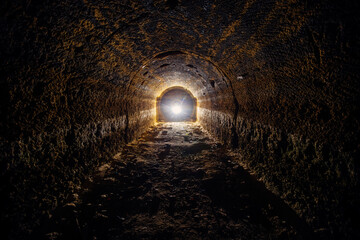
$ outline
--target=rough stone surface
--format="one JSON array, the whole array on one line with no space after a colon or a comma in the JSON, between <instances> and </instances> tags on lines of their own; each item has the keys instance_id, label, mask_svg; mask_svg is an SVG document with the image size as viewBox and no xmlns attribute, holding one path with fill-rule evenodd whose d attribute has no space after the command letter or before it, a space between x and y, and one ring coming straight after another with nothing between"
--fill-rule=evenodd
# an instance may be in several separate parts
<instances>
[{"instance_id":1,"label":"rough stone surface","mask_svg":"<svg viewBox=\"0 0 360 240\"><path fill-rule=\"evenodd\" d=\"M117 153L111 163L102 166L82 194L72 202L59 209L51 221L43 224L42 229L37 230L34 239L73 239L75 235L77 239L227 239L310 239L312 236L307 227L281 200L273 195L261 184L257 182L228 154L228 150L207 134L198 123L183 123L160 123L150 129L137 140L125 146L121 152Z\"/></svg>"},{"instance_id":2,"label":"rough stone surface","mask_svg":"<svg viewBox=\"0 0 360 240\"><path fill-rule=\"evenodd\" d=\"M238 150L238 161L249 168L316 230L327 231L333 239L359 237L359 164L359 59L359 2L354 0L336 1L324 0L312 1L250 0L240 1L207 0L191 1L185 0L107 1L103 0L59 1L5 1L0 8L0 36L1 154L1 196L7 196L1 210L2 226L7 226L9 238L16 238L17 234L25 236L39 223L39 219L48 217L56 206L62 205L71 194L96 167L155 122L155 99L166 88L179 84L191 91L198 100L200 123L212 134L227 145Z\"/></svg>"}]
</instances>

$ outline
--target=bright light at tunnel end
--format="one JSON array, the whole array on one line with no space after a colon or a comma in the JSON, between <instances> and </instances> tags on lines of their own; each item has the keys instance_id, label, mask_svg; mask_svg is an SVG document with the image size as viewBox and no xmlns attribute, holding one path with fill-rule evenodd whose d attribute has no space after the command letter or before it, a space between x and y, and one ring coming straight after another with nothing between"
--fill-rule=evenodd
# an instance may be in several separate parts
<instances>
[{"instance_id":1,"label":"bright light at tunnel end","mask_svg":"<svg viewBox=\"0 0 360 240\"><path fill-rule=\"evenodd\" d=\"M182 111L182 107L179 105L174 105L171 107L171 111L176 115L180 114Z\"/></svg>"}]
</instances>

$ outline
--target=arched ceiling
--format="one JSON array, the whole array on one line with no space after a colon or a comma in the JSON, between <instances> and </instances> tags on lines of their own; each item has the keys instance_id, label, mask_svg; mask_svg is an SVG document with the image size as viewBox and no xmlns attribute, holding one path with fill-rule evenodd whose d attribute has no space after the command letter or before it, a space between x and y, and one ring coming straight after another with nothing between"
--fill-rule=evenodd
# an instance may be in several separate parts
<instances>
[{"instance_id":1,"label":"arched ceiling","mask_svg":"<svg viewBox=\"0 0 360 240\"><path fill-rule=\"evenodd\" d=\"M40 200L42 196L64 196L65 189L73 189L74 183L94 169L106 155L118 151L118 147L136 137L154 123L154 100L166 88L176 85L187 87L198 99L200 122L216 137L250 152L241 159L253 161L255 169L262 169L276 184L280 176L288 176L283 182L285 187L293 181L300 188L282 188L303 212L310 212L297 203L312 201L318 205L320 187L323 201L333 206L331 199L338 201L350 185L358 186L359 124L358 118L360 89L359 72L359 1L247 0L153 0L3 0L0 10L0 87L2 121L0 138L3 150L3 161L9 181L6 187L15 187L18 194L4 194L15 198L9 200L22 217L12 218L17 223L24 216L28 217L35 205L41 210L54 208L48 200ZM337 227L344 221L335 214L332 218ZM322 182L313 177L314 170L319 171ZM311 189L313 196L297 194ZM335 194L323 183L340 190ZM349 188L348 194L360 192ZM309 181L302 181L307 175ZM18 211L20 205L26 206ZM355 205L346 205L352 209Z\"/></svg>"},{"instance_id":2,"label":"arched ceiling","mask_svg":"<svg viewBox=\"0 0 360 240\"><path fill-rule=\"evenodd\" d=\"M15 96L27 96L27 92L57 94L56 99L71 103L73 110L79 107L72 103L84 96L85 101L96 106L100 99L116 112L115 105L127 98L129 103L136 88L138 97L154 98L162 89L180 82L189 87L196 96L208 96L204 100L213 109L234 112L229 100L223 101L218 99L234 97L239 106L241 116L297 133L324 139L331 130L330 118L341 116L341 107L358 92L343 90L359 85L352 70L355 65L349 57L354 41L343 36L356 30L350 14L344 15L345 11L351 12L349 7L340 2L327 7L326 2L263 0L228 1L216 0L134 0L110 1L100 0L56 1L6 1L1 11L2 27L1 42L2 70L8 77L6 83L13 97L8 106L19 106L36 100L32 95L23 100ZM313 124L308 128L306 120L299 117L304 111ZM335 123L344 133L346 128L338 118ZM54 105L45 111L58 111L58 107ZM185 53L158 57L169 52ZM107 112L99 114L109 117L114 113ZM127 112L124 106L117 115ZM318 121L325 123L326 132ZM351 107L347 107L346 112L354 111ZM341 81L349 75L350 81ZM217 95L216 102L210 98ZM335 9L346 9L342 13ZM100 104L99 111L105 108ZM342 39L340 45L337 39Z\"/></svg>"},{"instance_id":3,"label":"arched ceiling","mask_svg":"<svg viewBox=\"0 0 360 240\"><path fill-rule=\"evenodd\" d=\"M182 86L189 90L199 99L210 96L215 97L214 95L218 92L224 91L228 86L228 81L224 75L210 62L205 60L199 56L189 53L177 51L170 51L158 54L140 68L134 77L134 83L132 83L135 89L144 89L146 93L154 98L164 91L167 88L175 86Z\"/></svg>"},{"instance_id":4,"label":"arched ceiling","mask_svg":"<svg viewBox=\"0 0 360 240\"><path fill-rule=\"evenodd\" d=\"M302 24L297 22L298 27L287 33L276 25L276 19L279 9L284 10L281 14L296 17L291 9L283 8L283 4L273 0L259 1L209 1L203 0L197 1L175 0L119 1L104 1L88 0L74 3L73 1L54 2L45 14L50 15L46 21L55 21L56 26L55 37L66 47L70 48L75 55L82 58L79 63L83 63L83 57L92 64L101 68L95 72L101 74L103 79L118 85L128 84L132 74L147 62L151 57L163 52L176 51L191 53L202 57L220 67L229 74L236 74L234 67L228 64L236 65L241 52L246 50L246 55L262 47L263 43L274 40L274 35L281 34L283 38L300 29ZM301 4L294 4L296 14L300 15ZM259 31L266 33L259 42ZM293 24L290 20L283 24ZM241 73L247 71L238 69ZM306 21L302 16L301 21ZM256 41L256 46L252 43Z\"/></svg>"}]
</instances>

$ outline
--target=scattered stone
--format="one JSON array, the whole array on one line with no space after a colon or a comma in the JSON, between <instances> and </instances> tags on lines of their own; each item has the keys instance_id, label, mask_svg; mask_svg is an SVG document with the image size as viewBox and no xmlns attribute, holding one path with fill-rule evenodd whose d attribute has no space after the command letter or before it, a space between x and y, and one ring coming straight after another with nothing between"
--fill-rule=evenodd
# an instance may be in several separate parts
<instances>
[{"instance_id":1,"label":"scattered stone","mask_svg":"<svg viewBox=\"0 0 360 240\"><path fill-rule=\"evenodd\" d=\"M112 239L246 239L278 239L286 237L290 239L298 235L298 231L287 220L276 215L270 210L274 204L258 197L250 185L250 177L219 144L208 136L197 123L165 123L155 127L141 137L145 141L140 144L134 142L127 145L122 152L116 155L121 156L121 161L115 161L110 165L104 165L98 169L104 174L102 178L96 178L91 188L81 196L81 204L76 208L77 212L72 211L64 220L68 225L73 224L73 231L92 236L107 236ZM76 205L71 202L70 206L75 210ZM197 134L197 138L191 138L191 134Z\"/></svg>"}]
</instances>

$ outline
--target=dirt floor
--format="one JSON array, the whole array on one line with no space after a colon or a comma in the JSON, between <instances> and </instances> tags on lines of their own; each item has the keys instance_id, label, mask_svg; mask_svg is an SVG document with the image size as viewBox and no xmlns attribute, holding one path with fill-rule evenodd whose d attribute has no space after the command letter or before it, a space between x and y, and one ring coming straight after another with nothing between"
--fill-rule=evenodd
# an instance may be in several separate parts
<instances>
[{"instance_id":1,"label":"dirt floor","mask_svg":"<svg viewBox=\"0 0 360 240\"><path fill-rule=\"evenodd\" d=\"M44 239L309 239L311 236L306 226L287 205L268 191L232 158L230 151L210 137L198 123L158 123L135 141L129 144L115 156L112 162L101 167L90 183L74 201L59 209L50 222L38 233L38 237Z\"/></svg>"}]
</instances>

